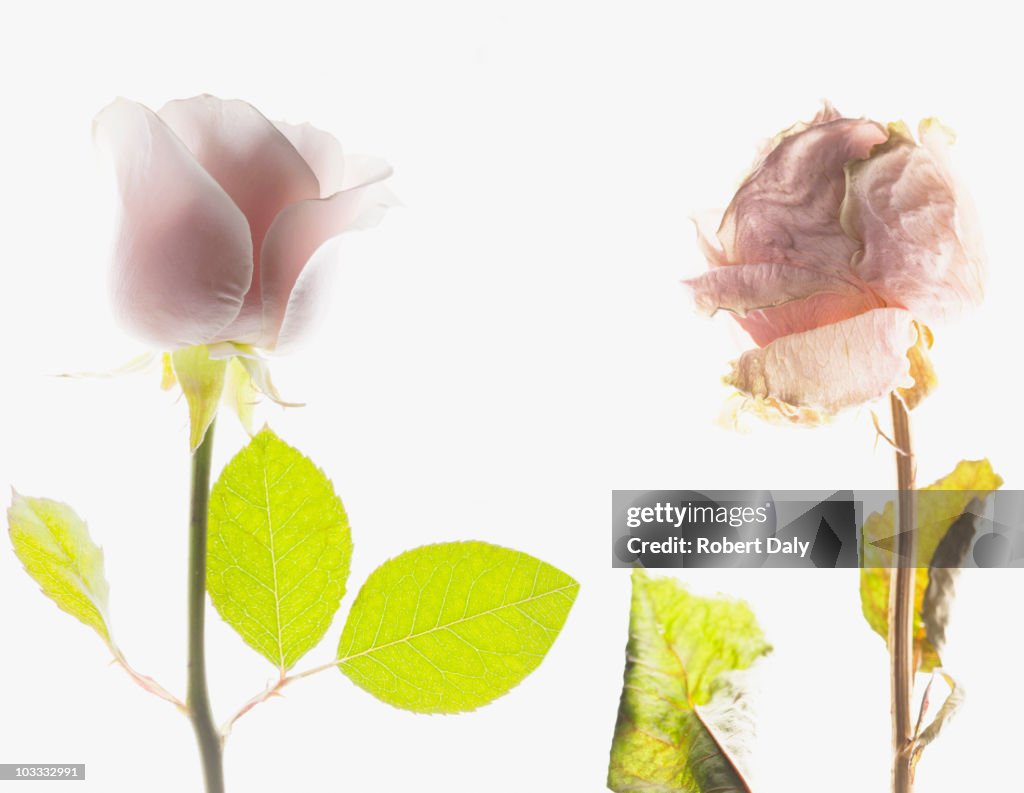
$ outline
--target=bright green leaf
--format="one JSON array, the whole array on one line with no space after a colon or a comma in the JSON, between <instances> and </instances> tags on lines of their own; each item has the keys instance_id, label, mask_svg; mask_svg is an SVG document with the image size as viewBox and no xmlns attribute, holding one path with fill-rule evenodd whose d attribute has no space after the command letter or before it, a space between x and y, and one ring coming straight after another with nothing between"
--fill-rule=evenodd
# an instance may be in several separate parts
<instances>
[{"instance_id":1,"label":"bright green leaf","mask_svg":"<svg viewBox=\"0 0 1024 793\"><path fill-rule=\"evenodd\" d=\"M623 690L609 764L608 787L617 793L649 792L666 793L750 793L743 771L753 724L742 672L771 650L747 604L726 598L704 598L689 594L678 582L670 579L651 579L643 572L635 569Z\"/></svg>"},{"instance_id":2,"label":"bright green leaf","mask_svg":"<svg viewBox=\"0 0 1024 793\"><path fill-rule=\"evenodd\" d=\"M110 645L111 641L107 616L108 584L105 577L102 550L91 540L85 522L66 504L48 499L25 497L15 492L8 513L9 531L14 550L29 574L41 587L44 594L55 602L57 606L93 629Z\"/></svg>"},{"instance_id":3,"label":"bright green leaf","mask_svg":"<svg viewBox=\"0 0 1024 793\"><path fill-rule=\"evenodd\" d=\"M473 710L508 692L539 665L563 626L578 591L578 583L563 572L526 554L481 542L454 542L420 547L388 561L371 574L358 595L348 617L338 648L339 668L359 686L389 704L417 712L449 713Z\"/></svg>"},{"instance_id":4,"label":"bright green leaf","mask_svg":"<svg viewBox=\"0 0 1024 793\"><path fill-rule=\"evenodd\" d=\"M224 387L228 360L224 359L212 359L209 354L209 350L204 344L180 349L172 353L171 358L173 372L181 386L189 407L190 425L190 448L194 451L201 444L210 425L215 417Z\"/></svg>"},{"instance_id":5,"label":"bright green leaf","mask_svg":"<svg viewBox=\"0 0 1024 793\"><path fill-rule=\"evenodd\" d=\"M306 457L280 439L266 427L228 463L210 492L207 589L218 612L246 641L284 672L323 637L333 619L345 590L352 550L348 521L342 504L325 475Z\"/></svg>"},{"instance_id":6,"label":"bright green leaf","mask_svg":"<svg viewBox=\"0 0 1024 793\"><path fill-rule=\"evenodd\" d=\"M942 496L931 492L926 498L917 498L917 555L914 630L915 655L919 660L919 670L927 672L941 666L939 654L927 638L922 613L923 602L929 580L928 567L940 543L950 527L975 498L983 499L989 491L997 489L1004 481L993 470L987 459L975 461L961 461L951 474L920 490L929 491L942 491ZM888 634L888 608L891 570L893 562L892 552L873 543L895 536L895 505L890 501L881 513L872 514L864 523L862 544L861 597L863 613L871 627L885 639Z\"/></svg>"}]
</instances>

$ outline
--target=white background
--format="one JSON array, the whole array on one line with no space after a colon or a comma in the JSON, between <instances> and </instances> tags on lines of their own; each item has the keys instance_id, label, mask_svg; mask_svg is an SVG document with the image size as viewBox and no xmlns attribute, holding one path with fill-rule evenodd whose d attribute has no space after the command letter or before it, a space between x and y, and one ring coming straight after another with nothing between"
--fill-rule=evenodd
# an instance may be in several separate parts
<instances>
[{"instance_id":1,"label":"white background","mask_svg":"<svg viewBox=\"0 0 1024 793\"><path fill-rule=\"evenodd\" d=\"M960 133L954 156L979 205L992 265L986 307L954 327L938 328L934 358L943 387L914 414L921 483L942 476L959 458L989 456L1010 487L1024 487L1019 376L1021 128L1019 25L990 4L816 3L290 3L262 11L255 3L36 3L8 11L0 32L3 258L0 268L0 335L4 346L0 420L0 485L73 503L106 551L115 633L132 662L177 692L183 691L187 467L185 406L156 388L156 375L69 382L50 373L112 367L141 350L110 318L105 286L110 210L90 140L90 118L117 94L152 105L201 92L248 99L273 118L311 122L338 135L351 151L381 154L395 165L394 188L405 202L376 229L345 240L329 317L316 338L273 370L285 396L309 403L300 410L263 409L260 415L331 474L351 517L356 552L343 614L366 574L391 554L430 541L474 537L524 549L572 573L583 584L576 607L543 667L511 694L475 715L420 717L383 706L333 671L305 681L241 721L227 746L227 774L231 791L600 791L603 787L621 680L630 591L626 571L610 569L609 508L612 488L883 488L894 486L892 454L875 440L867 409L817 431L758 427L742 435L714 425L726 391L718 379L744 342L728 320L695 318L679 279L703 269L687 215L726 202L762 139L814 112L825 96L848 114L910 121L935 114ZM888 785L888 681L885 649L860 616L856 572L705 572L684 575L693 588L748 597L776 649L760 670L760 792L882 790ZM87 762L89 791L198 791L198 766L189 723L109 667L100 642L38 594L10 551L0 552L0 762ZM1009 788L1019 776L1023 583L1018 570L965 576L946 662L969 688L970 705L922 760L920 793ZM209 648L214 705L220 717L259 690L274 672L211 613ZM236 421L224 416L215 450L217 468L245 442ZM300 666L330 660L342 619Z\"/></svg>"}]
</instances>

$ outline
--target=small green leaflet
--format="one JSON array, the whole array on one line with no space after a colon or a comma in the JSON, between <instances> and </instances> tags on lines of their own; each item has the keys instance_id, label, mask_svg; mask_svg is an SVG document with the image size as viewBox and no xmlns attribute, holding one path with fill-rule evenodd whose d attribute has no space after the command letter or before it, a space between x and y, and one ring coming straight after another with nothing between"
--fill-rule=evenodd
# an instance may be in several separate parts
<instances>
[{"instance_id":1,"label":"small green leaflet","mask_svg":"<svg viewBox=\"0 0 1024 793\"><path fill-rule=\"evenodd\" d=\"M726 598L705 598L692 595L672 579L650 579L642 570L634 570L630 626L623 690L610 758L608 787L617 793L749 793L750 788L742 770L754 726L741 672L771 650L747 604Z\"/></svg>"},{"instance_id":2,"label":"small green leaflet","mask_svg":"<svg viewBox=\"0 0 1024 793\"><path fill-rule=\"evenodd\" d=\"M563 626L578 591L578 583L563 572L527 554L473 540L430 545L408 551L382 565L370 575L357 596L340 639L338 657L340 670L362 688L390 705L422 713L453 713L473 710L508 692L540 664Z\"/></svg>"},{"instance_id":3,"label":"small green leaflet","mask_svg":"<svg viewBox=\"0 0 1024 793\"><path fill-rule=\"evenodd\" d=\"M329 480L308 458L278 438L268 427L263 429L227 464L211 491L208 534L208 591L219 613L244 639L284 673L323 637L335 614L345 590L352 550L347 515Z\"/></svg>"},{"instance_id":4,"label":"small green leaflet","mask_svg":"<svg viewBox=\"0 0 1024 793\"><path fill-rule=\"evenodd\" d=\"M62 609L96 631L107 644L112 645L107 617L108 584L105 578L103 552L91 539L85 522L67 505L50 499L26 497L15 492L7 513L10 537L16 554L29 574L42 587L42 592Z\"/></svg>"}]
</instances>

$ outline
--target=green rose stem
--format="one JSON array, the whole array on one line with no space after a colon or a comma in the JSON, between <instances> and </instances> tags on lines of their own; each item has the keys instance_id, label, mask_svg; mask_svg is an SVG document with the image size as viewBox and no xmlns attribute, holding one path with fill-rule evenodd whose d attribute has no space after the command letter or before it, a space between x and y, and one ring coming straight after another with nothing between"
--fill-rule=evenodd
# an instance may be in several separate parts
<instances>
[{"instance_id":1,"label":"green rose stem","mask_svg":"<svg viewBox=\"0 0 1024 793\"><path fill-rule=\"evenodd\" d=\"M202 761L206 793L224 793L222 750L221 737L214 723L210 706L206 676L204 635L205 631L207 540L208 507L210 488L210 465L215 423L211 422L202 441L192 454L191 508L190 515L188 592L188 672L186 705L196 736Z\"/></svg>"},{"instance_id":2,"label":"green rose stem","mask_svg":"<svg viewBox=\"0 0 1024 793\"><path fill-rule=\"evenodd\" d=\"M915 461L912 453L909 416L905 403L897 393L891 393L891 400L898 483L898 526L895 549L895 565L891 572L888 645L890 649L893 753L892 781L894 793L911 793L913 786L913 753L914 729L911 711L914 674L913 637L916 573L915 522Z\"/></svg>"}]
</instances>

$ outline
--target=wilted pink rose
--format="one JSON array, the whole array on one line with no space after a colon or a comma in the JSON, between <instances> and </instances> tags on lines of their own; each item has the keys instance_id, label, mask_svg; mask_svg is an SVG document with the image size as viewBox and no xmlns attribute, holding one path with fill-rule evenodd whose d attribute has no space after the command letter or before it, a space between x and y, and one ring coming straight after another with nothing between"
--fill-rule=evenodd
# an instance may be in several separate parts
<instances>
[{"instance_id":1,"label":"wilted pink rose","mask_svg":"<svg viewBox=\"0 0 1024 793\"><path fill-rule=\"evenodd\" d=\"M740 356L726 380L758 405L773 408L794 419L814 418L882 397L893 389L908 388L931 376L925 352L931 338L927 325L951 316L982 297L983 255L969 201L955 182L946 155L953 135L932 119L920 123L918 144L903 124L882 125L870 120L845 118L829 105L809 124L799 125L777 137L740 187L714 233L698 227L699 240L711 270L687 282L701 311L729 310L759 347Z\"/></svg>"},{"instance_id":2,"label":"wilted pink rose","mask_svg":"<svg viewBox=\"0 0 1024 793\"><path fill-rule=\"evenodd\" d=\"M368 157L346 156L336 138L307 124L297 126L270 121L246 102L203 96L170 102L156 113L137 103L119 99L100 112L95 122L96 139L114 158L121 210L114 254L114 286L117 311L132 330L165 350L227 341L272 350L290 343L306 328L318 296L318 281L335 257L336 250L323 244L341 233L375 224L390 203L390 194L381 183L392 172L385 162Z\"/></svg>"}]
</instances>

